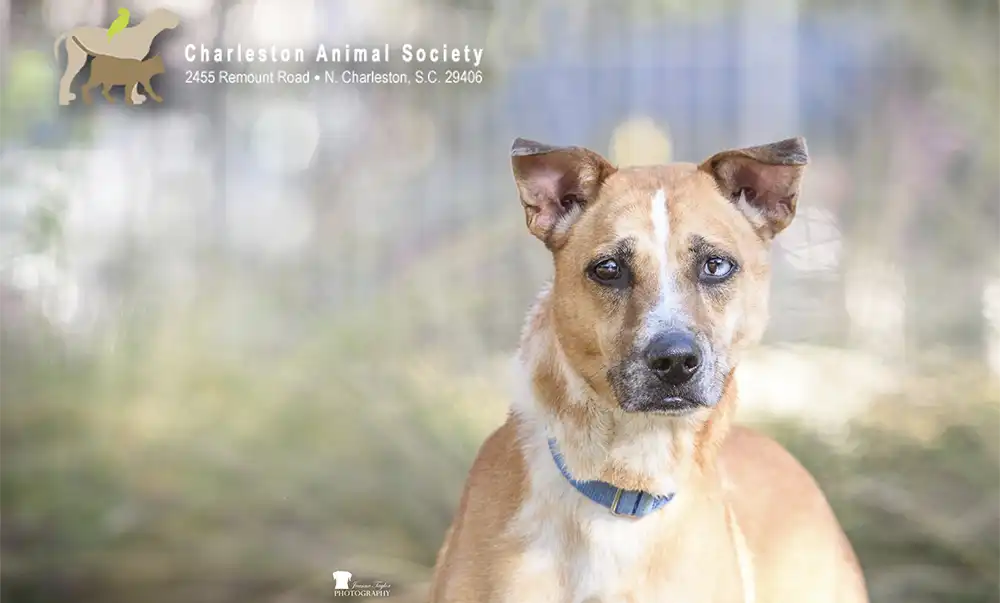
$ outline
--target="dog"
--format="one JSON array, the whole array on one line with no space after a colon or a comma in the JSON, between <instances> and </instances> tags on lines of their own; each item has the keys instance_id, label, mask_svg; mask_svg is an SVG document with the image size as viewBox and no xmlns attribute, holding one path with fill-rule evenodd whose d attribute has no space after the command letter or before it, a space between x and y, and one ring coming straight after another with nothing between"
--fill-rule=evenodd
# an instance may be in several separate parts
<instances>
[{"instance_id":1,"label":"dog","mask_svg":"<svg viewBox=\"0 0 1000 603\"><path fill-rule=\"evenodd\" d=\"M731 424L737 398L734 371L743 352L761 339L767 320L770 244L794 218L808 153L802 137L717 153L701 163L618 168L594 151L579 147L560 147L518 138L511 149L512 171L530 233L542 241L554 259L554 276L527 317L517 357L517 390L506 422L484 442L472 467L455 517L438 554L429 596L431 603L867 603L866 585L856 555L819 487L807 471L774 440Z\"/></svg>"},{"instance_id":2,"label":"dog","mask_svg":"<svg viewBox=\"0 0 1000 603\"><path fill-rule=\"evenodd\" d=\"M91 90L98 86L103 86L102 94L109 103L115 102L110 93L111 88L118 85L125 86L125 102L130 105L135 104L133 97L130 93L137 85L141 83L146 94L159 103L163 100L153 89L151 85L151 78L166 71L161 55L156 55L146 60L123 59L106 55L93 55L89 79L81 88L84 104L92 104Z\"/></svg>"}]
</instances>

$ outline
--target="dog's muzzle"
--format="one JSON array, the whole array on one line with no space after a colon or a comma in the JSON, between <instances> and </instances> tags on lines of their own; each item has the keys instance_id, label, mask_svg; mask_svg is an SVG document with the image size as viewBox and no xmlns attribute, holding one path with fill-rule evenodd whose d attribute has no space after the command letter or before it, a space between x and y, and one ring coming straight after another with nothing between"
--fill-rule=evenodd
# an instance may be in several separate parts
<instances>
[{"instance_id":1,"label":"dog's muzzle","mask_svg":"<svg viewBox=\"0 0 1000 603\"><path fill-rule=\"evenodd\" d=\"M707 343L700 341L696 334L690 330L673 328L655 334L646 345L610 371L608 375L609 381L622 409L628 412L652 412L675 415L683 415L703 407L715 406L721 394L720 379L716 378L719 367Z\"/></svg>"}]
</instances>

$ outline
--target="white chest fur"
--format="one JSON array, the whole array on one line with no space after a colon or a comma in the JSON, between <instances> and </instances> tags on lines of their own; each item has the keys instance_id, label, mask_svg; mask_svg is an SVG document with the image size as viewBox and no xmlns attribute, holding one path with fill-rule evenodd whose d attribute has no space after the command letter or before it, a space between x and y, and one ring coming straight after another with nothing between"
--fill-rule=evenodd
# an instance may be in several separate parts
<instances>
[{"instance_id":1,"label":"white chest fur","mask_svg":"<svg viewBox=\"0 0 1000 603\"><path fill-rule=\"evenodd\" d=\"M547 448L543 448L536 442L526 443L531 487L520 513L511 528L526 543L524 552L507 593L509 603L588 603L599 601L628 600L624 595L635 585L626 583L626 577L638 567L641 555L648 548L649 526L647 522L612 516L606 509L585 498L570 485L558 471Z\"/></svg>"},{"instance_id":2,"label":"white chest fur","mask_svg":"<svg viewBox=\"0 0 1000 603\"><path fill-rule=\"evenodd\" d=\"M719 576L738 572L736 561L725 553L705 558L700 547L694 550L677 537L680 508L676 500L665 508L640 519L612 516L608 510L584 497L560 473L553 460L544 439L536 436L522 439L530 481L530 488L508 535L521 542L523 548L500 599L506 603L680 603L710 601L738 602L744 600L731 584L723 584ZM716 539L717 534L705 534L705 538Z\"/></svg>"},{"instance_id":3,"label":"white chest fur","mask_svg":"<svg viewBox=\"0 0 1000 603\"><path fill-rule=\"evenodd\" d=\"M531 486L517 519L511 526L512 536L524 542L524 549L503 600L514 603L607 603L627 601L637 603L661 601L682 602L689 600L679 589L670 588L672 595L666 598L669 583L674 583L678 566L658 568L652 566L663 547L664 522L669 522L673 511L667 508L640 519L614 517L608 510L584 497L572 487L559 472L544 441L536 437L524 442Z\"/></svg>"}]
</instances>

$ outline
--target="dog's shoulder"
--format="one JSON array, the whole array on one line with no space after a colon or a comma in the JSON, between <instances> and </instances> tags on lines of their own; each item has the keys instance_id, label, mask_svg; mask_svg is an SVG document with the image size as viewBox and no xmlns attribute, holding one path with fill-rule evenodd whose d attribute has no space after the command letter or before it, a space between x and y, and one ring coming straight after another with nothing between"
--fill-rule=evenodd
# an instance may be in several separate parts
<instances>
[{"instance_id":1,"label":"dog's shoulder","mask_svg":"<svg viewBox=\"0 0 1000 603\"><path fill-rule=\"evenodd\" d=\"M774 439L744 427L734 427L721 450L720 461L728 487L728 499L757 566L770 568L774 573L760 576L758 584L762 591L772 593L775 600L790 600L800 586L803 593L812 591L819 585L859 584L857 598L849 597L835 600L862 601L864 589L859 564L834 513L821 489L808 470ZM792 575L808 576L808 580L800 585L788 578ZM854 579L845 581L841 577L845 572L852 575ZM802 571L792 571L792 566Z\"/></svg>"},{"instance_id":2,"label":"dog's shoulder","mask_svg":"<svg viewBox=\"0 0 1000 603\"><path fill-rule=\"evenodd\" d=\"M483 443L474 461L451 526L439 553L431 593L431 601L460 601L479 600L482 593L490 592L499 579L498 574L508 570L507 563L515 553L515 542L505 542L502 536L520 508L527 485L526 463L520 445L516 421L512 416Z\"/></svg>"},{"instance_id":3,"label":"dog's shoulder","mask_svg":"<svg viewBox=\"0 0 1000 603\"><path fill-rule=\"evenodd\" d=\"M470 470L458 511L458 517L476 526L497 529L507 523L520 507L528 479L525 460L520 444L516 419L510 417L505 423L490 435L482 445ZM460 529L456 529L456 536L461 537Z\"/></svg>"},{"instance_id":4,"label":"dog's shoulder","mask_svg":"<svg viewBox=\"0 0 1000 603\"><path fill-rule=\"evenodd\" d=\"M815 485L813 478L800 462L779 443L770 437L750 428L738 425L732 427L726 438L721 451L720 460L730 473L751 471L756 473L755 479L768 477L781 480L804 481Z\"/></svg>"},{"instance_id":5,"label":"dog's shoulder","mask_svg":"<svg viewBox=\"0 0 1000 603\"><path fill-rule=\"evenodd\" d=\"M750 525L744 527L752 532L757 524L780 518L782 525L789 526L800 520L809 523L832 518L832 513L824 495L815 480L806 468L780 444L772 438L745 427L738 426L733 428L723 445L720 455L720 466L730 487L731 503L738 516L744 515Z\"/></svg>"}]
</instances>

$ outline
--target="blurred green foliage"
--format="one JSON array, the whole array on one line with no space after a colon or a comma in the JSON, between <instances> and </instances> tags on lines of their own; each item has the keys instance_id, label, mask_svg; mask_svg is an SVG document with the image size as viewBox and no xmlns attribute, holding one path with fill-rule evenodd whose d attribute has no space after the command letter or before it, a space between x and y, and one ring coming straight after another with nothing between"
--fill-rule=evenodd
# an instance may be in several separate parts
<instances>
[{"instance_id":1,"label":"blurred green foliage","mask_svg":"<svg viewBox=\"0 0 1000 603\"><path fill-rule=\"evenodd\" d=\"M380 363L368 354L354 355L334 329L263 372L215 355L205 341L205 324L152 328L156 336L126 338L101 355L77 354L56 337L38 338L44 326L35 323L31 332L3 330L0 351L4 359L0 393L4 401L2 427L3 599L24 602L61 600L126 601L141 593L143 601L272 599L281 596L315 598L327 592L329 573L340 566L401 585L417 583L432 561L478 437L447 403L468 392L439 390L420 396L421 382L389 355Z\"/></svg>"},{"instance_id":2,"label":"blurred green foliage","mask_svg":"<svg viewBox=\"0 0 1000 603\"><path fill-rule=\"evenodd\" d=\"M49 100L49 92L56 86L56 76L51 67L51 60L40 52L28 50L13 53L10 59L0 92L0 137L9 138L24 135L28 126L43 119L51 119L57 106L54 98Z\"/></svg>"},{"instance_id":3,"label":"blurred green foliage","mask_svg":"<svg viewBox=\"0 0 1000 603\"><path fill-rule=\"evenodd\" d=\"M338 568L392 583L397 600L418 601L475 450L488 431L502 420L505 401L498 375L473 376L444 357L399 355L396 338L375 341L379 331L353 317L331 317L292 351L262 363L223 356L212 343L213 309L208 303L190 311L186 319L127 328L129 334L99 353L82 353L38 325L0 330L2 419L3 599L19 603L50 601L324 601L328 596L329 574ZM971 369L925 375L880 404L839 442L785 423L761 426L784 442L819 479L865 565L874 601L986 603L996 601L1000 494L998 391L995 382Z\"/></svg>"},{"instance_id":4,"label":"blurred green foliage","mask_svg":"<svg viewBox=\"0 0 1000 603\"><path fill-rule=\"evenodd\" d=\"M878 401L870 417L863 417L852 429L846 442L831 443L794 425L773 425L764 427L787 446L819 481L856 549L866 573L872 601L980 603L995 602L1000 596L1000 471L1000 390L993 378L956 364L913 379L897 392Z\"/></svg>"}]
</instances>

